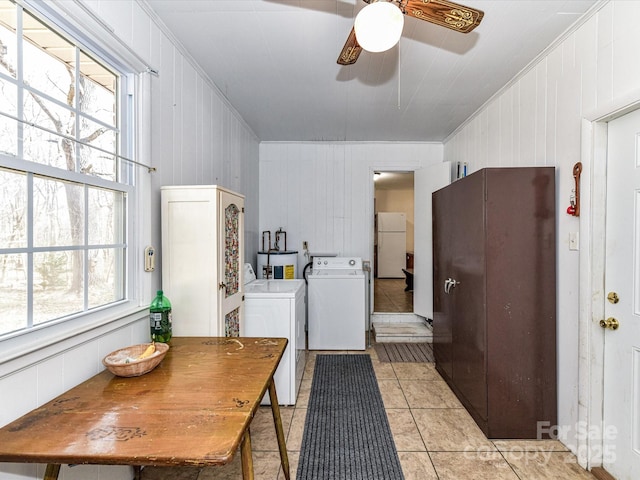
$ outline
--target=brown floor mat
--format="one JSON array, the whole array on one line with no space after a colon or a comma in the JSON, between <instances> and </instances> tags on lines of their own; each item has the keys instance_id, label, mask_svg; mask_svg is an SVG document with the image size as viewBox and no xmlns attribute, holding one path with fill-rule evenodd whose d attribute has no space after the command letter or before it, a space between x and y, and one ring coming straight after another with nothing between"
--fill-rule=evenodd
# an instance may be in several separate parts
<instances>
[{"instance_id":1,"label":"brown floor mat","mask_svg":"<svg viewBox=\"0 0 640 480\"><path fill-rule=\"evenodd\" d=\"M432 346L430 343L376 343L374 347L378 356L379 361L384 362L434 362Z\"/></svg>"}]
</instances>

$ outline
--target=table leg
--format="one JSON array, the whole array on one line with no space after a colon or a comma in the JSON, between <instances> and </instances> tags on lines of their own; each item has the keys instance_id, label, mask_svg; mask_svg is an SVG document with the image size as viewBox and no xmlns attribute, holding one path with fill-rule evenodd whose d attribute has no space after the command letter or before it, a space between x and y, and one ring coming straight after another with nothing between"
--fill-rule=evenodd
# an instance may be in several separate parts
<instances>
[{"instance_id":1,"label":"table leg","mask_svg":"<svg viewBox=\"0 0 640 480\"><path fill-rule=\"evenodd\" d=\"M241 454L242 472L242 476L243 480L253 480L254 478L253 464L250 431L248 428L243 438L241 445Z\"/></svg>"},{"instance_id":2,"label":"table leg","mask_svg":"<svg viewBox=\"0 0 640 480\"><path fill-rule=\"evenodd\" d=\"M57 480L61 466L60 464L48 464L46 468L44 476L44 480Z\"/></svg>"},{"instance_id":3,"label":"table leg","mask_svg":"<svg viewBox=\"0 0 640 480\"><path fill-rule=\"evenodd\" d=\"M290 471L288 457L283 429L275 384L273 376L269 385L269 391L271 407L276 431L281 460L281 464L284 474L286 480L290 480Z\"/></svg>"}]
</instances>

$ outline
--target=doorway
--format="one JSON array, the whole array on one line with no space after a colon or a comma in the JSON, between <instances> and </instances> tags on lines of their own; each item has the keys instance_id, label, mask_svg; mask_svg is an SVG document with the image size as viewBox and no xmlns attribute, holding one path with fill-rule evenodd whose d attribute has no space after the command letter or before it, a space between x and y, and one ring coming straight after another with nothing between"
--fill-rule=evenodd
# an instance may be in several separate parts
<instances>
[{"instance_id":1,"label":"doorway","mask_svg":"<svg viewBox=\"0 0 640 480\"><path fill-rule=\"evenodd\" d=\"M608 247L605 260L605 292L609 292L605 304L604 322L599 324L604 329L604 373L603 424L609 427L611 435L603 435L603 465L615 478L624 479L636 478L640 470L640 380L637 375L640 364L640 307L637 291L634 287L640 277L640 268L634 251L640 240L637 218L638 193L640 189L640 153L637 148L640 143L640 109L611 121L608 125L606 243Z\"/></svg>"},{"instance_id":2,"label":"doorway","mask_svg":"<svg viewBox=\"0 0 640 480\"><path fill-rule=\"evenodd\" d=\"M598 470L598 478L606 478L606 470L620 480L635 479L640 468L640 414L639 407L640 383L637 379L640 364L638 318L637 276L640 272L637 261L638 219L638 167L640 159L640 96L634 95L610 101L582 121L582 163L592 184L584 205L588 207L580 226L580 234L585 241L581 246L580 265L580 299L581 307L579 342L580 367L583 373L580 377L579 402L586 407L579 411L575 440L579 462L587 469ZM619 329L611 328L615 321L619 322Z\"/></svg>"},{"instance_id":3,"label":"doorway","mask_svg":"<svg viewBox=\"0 0 640 480\"><path fill-rule=\"evenodd\" d=\"M374 211L375 219L373 276L374 274L373 311L379 313L413 313L413 290L412 285L413 271L414 231L414 172L388 171L375 171L374 176ZM378 221L378 213L390 214L385 217ZM403 233L398 223L404 223ZM403 237L405 241L398 243L398 239ZM397 215L392 214L404 214L404 217ZM391 221L393 226L387 227Z\"/></svg>"}]
</instances>

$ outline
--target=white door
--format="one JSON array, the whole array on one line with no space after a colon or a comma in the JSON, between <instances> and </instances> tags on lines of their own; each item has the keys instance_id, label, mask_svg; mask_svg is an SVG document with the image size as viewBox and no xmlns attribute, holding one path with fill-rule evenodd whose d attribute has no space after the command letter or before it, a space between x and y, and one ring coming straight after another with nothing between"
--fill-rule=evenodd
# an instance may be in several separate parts
<instances>
[{"instance_id":1,"label":"white door","mask_svg":"<svg viewBox=\"0 0 640 480\"><path fill-rule=\"evenodd\" d=\"M221 190L219 213L219 231L221 236L218 243L223 247L219 251L220 258L218 260L221 282L219 286L219 303L221 310L219 320L223 322L220 329L224 336L240 336L243 310L244 280L243 266L244 258L243 236L244 228L244 199L240 197Z\"/></svg>"},{"instance_id":2,"label":"white door","mask_svg":"<svg viewBox=\"0 0 640 480\"><path fill-rule=\"evenodd\" d=\"M616 319L619 323L618 330L604 329L604 436L603 467L618 480L636 480L640 478L640 109L610 122L608 128L605 294L615 293L620 300L616 303L605 299L605 318Z\"/></svg>"},{"instance_id":3,"label":"white door","mask_svg":"<svg viewBox=\"0 0 640 480\"><path fill-rule=\"evenodd\" d=\"M451 162L443 162L414 171L414 178L414 293L413 297L414 313L423 317L433 319L433 271L432 248L432 193L447 185L451 182Z\"/></svg>"}]
</instances>

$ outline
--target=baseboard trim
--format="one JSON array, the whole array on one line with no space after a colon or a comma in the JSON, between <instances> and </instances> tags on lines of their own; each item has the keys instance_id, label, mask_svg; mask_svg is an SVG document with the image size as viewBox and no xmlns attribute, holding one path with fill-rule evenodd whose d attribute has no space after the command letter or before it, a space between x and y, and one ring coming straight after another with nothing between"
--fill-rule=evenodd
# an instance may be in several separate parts
<instances>
[{"instance_id":1,"label":"baseboard trim","mask_svg":"<svg viewBox=\"0 0 640 480\"><path fill-rule=\"evenodd\" d=\"M591 469L591 472L596 479L599 480L616 480L612 475L607 472L604 468L600 467L595 467Z\"/></svg>"}]
</instances>

